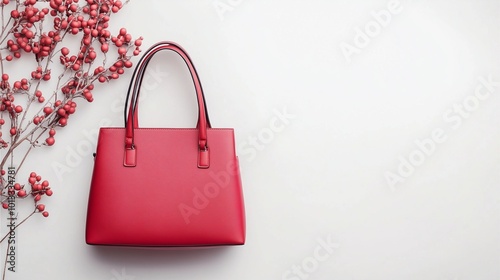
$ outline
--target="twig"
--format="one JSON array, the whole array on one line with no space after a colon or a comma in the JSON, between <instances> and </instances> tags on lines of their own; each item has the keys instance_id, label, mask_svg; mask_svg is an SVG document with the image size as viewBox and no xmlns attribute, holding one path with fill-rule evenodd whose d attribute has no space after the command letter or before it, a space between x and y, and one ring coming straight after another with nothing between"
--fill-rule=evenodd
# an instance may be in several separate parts
<instances>
[{"instance_id":1,"label":"twig","mask_svg":"<svg viewBox=\"0 0 500 280\"><path fill-rule=\"evenodd\" d=\"M10 232L14 231L16 229L26 221L33 215L36 213L36 207L35 209L31 214L26 217L18 224L14 227L10 229L8 233L0 240L0 244L1 243L10 235Z\"/></svg>"}]
</instances>

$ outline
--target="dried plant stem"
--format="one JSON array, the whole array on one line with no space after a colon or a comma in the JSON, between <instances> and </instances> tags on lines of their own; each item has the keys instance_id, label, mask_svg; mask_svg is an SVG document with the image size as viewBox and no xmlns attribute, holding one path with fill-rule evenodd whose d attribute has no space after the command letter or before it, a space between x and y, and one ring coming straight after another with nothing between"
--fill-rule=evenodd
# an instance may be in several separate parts
<instances>
[{"instance_id":1,"label":"dried plant stem","mask_svg":"<svg viewBox=\"0 0 500 280\"><path fill-rule=\"evenodd\" d=\"M0 240L0 245L10 234L10 233L16 229L25 222L32 216L36 213L36 208L31 214L26 217L18 224L13 228L11 228L7 234ZM5 280L6 272L7 269L6 269L8 257L9 246L6 246L6 251L4 265L3 271L2 280Z\"/></svg>"},{"instance_id":2,"label":"dried plant stem","mask_svg":"<svg viewBox=\"0 0 500 280\"><path fill-rule=\"evenodd\" d=\"M25 222L32 216L36 213L36 208L31 214L26 217L19 223L13 228L9 230L9 231L0 241L1 244L10 234L10 232L14 231L16 229L20 226Z\"/></svg>"}]
</instances>

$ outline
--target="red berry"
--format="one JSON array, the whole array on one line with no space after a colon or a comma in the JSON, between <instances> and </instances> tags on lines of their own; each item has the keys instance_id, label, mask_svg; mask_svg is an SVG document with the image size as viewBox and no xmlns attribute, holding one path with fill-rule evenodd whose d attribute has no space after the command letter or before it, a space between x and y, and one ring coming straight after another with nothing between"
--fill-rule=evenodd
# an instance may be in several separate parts
<instances>
[{"instance_id":1,"label":"red berry","mask_svg":"<svg viewBox=\"0 0 500 280\"><path fill-rule=\"evenodd\" d=\"M38 175L34 172L31 172L30 175L30 177L34 177L33 178L37 176Z\"/></svg>"},{"instance_id":2,"label":"red berry","mask_svg":"<svg viewBox=\"0 0 500 280\"><path fill-rule=\"evenodd\" d=\"M47 145L51 146L54 145L55 141L56 140L52 137L50 137L46 139L46 141Z\"/></svg>"},{"instance_id":3,"label":"red berry","mask_svg":"<svg viewBox=\"0 0 500 280\"><path fill-rule=\"evenodd\" d=\"M2 80L7 81L9 79L9 75L7 74L3 74L2 76Z\"/></svg>"},{"instance_id":4,"label":"red berry","mask_svg":"<svg viewBox=\"0 0 500 280\"><path fill-rule=\"evenodd\" d=\"M43 213L42 211L42 215L45 217L48 217L49 216L49 212L45 211Z\"/></svg>"},{"instance_id":5,"label":"red berry","mask_svg":"<svg viewBox=\"0 0 500 280\"><path fill-rule=\"evenodd\" d=\"M121 55L125 55L127 53L127 49L123 47L120 47L118 50L118 54Z\"/></svg>"},{"instance_id":6,"label":"red berry","mask_svg":"<svg viewBox=\"0 0 500 280\"><path fill-rule=\"evenodd\" d=\"M94 60L97 56L96 52L92 51L90 53L89 51L88 57L92 60Z\"/></svg>"},{"instance_id":7,"label":"red berry","mask_svg":"<svg viewBox=\"0 0 500 280\"><path fill-rule=\"evenodd\" d=\"M8 203L4 202L3 201L2 206L4 209L8 209Z\"/></svg>"},{"instance_id":8,"label":"red berry","mask_svg":"<svg viewBox=\"0 0 500 280\"><path fill-rule=\"evenodd\" d=\"M35 202L40 201L41 197L41 195L40 194L36 194L35 198L34 199Z\"/></svg>"},{"instance_id":9,"label":"red berry","mask_svg":"<svg viewBox=\"0 0 500 280\"><path fill-rule=\"evenodd\" d=\"M46 116L47 115L48 115L52 113L53 111L53 109L49 107L45 107L43 110Z\"/></svg>"},{"instance_id":10,"label":"red berry","mask_svg":"<svg viewBox=\"0 0 500 280\"><path fill-rule=\"evenodd\" d=\"M11 128L10 130L10 134L13 135L15 135L17 132L16 128Z\"/></svg>"},{"instance_id":11,"label":"red berry","mask_svg":"<svg viewBox=\"0 0 500 280\"><path fill-rule=\"evenodd\" d=\"M105 70L103 66L101 66L97 67L94 71L94 74L98 74L104 71Z\"/></svg>"},{"instance_id":12,"label":"red berry","mask_svg":"<svg viewBox=\"0 0 500 280\"><path fill-rule=\"evenodd\" d=\"M67 125L67 118L62 118L60 120L59 118L59 123L62 127L63 126Z\"/></svg>"},{"instance_id":13,"label":"red berry","mask_svg":"<svg viewBox=\"0 0 500 280\"><path fill-rule=\"evenodd\" d=\"M109 49L109 48L108 44L102 44L101 46L101 50L103 53L107 53Z\"/></svg>"},{"instance_id":14,"label":"red berry","mask_svg":"<svg viewBox=\"0 0 500 280\"><path fill-rule=\"evenodd\" d=\"M53 192L53 191L49 189L49 190L46 191L46 195L48 196L52 196Z\"/></svg>"},{"instance_id":15,"label":"red berry","mask_svg":"<svg viewBox=\"0 0 500 280\"><path fill-rule=\"evenodd\" d=\"M21 113L23 110L22 106L18 105L15 107L15 112L17 113Z\"/></svg>"},{"instance_id":16,"label":"red berry","mask_svg":"<svg viewBox=\"0 0 500 280\"><path fill-rule=\"evenodd\" d=\"M36 208L37 208L37 210L41 212L45 210L45 205L43 204L38 204Z\"/></svg>"},{"instance_id":17,"label":"red berry","mask_svg":"<svg viewBox=\"0 0 500 280\"><path fill-rule=\"evenodd\" d=\"M65 110L62 108L60 108L60 110L59 108L57 112L58 114L59 115L64 117L66 114L66 110Z\"/></svg>"},{"instance_id":18,"label":"red berry","mask_svg":"<svg viewBox=\"0 0 500 280\"><path fill-rule=\"evenodd\" d=\"M89 102L92 98L93 100L93 96L91 92L89 91L85 91L83 94L83 95Z\"/></svg>"},{"instance_id":19,"label":"red berry","mask_svg":"<svg viewBox=\"0 0 500 280\"><path fill-rule=\"evenodd\" d=\"M26 191L24 190L19 190L17 194L19 198L20 197L25 197L26 195Z\"/></svg>"},{"instance_id":20,"label":"red berry","mask_svg":"<svg viewBox=\"0 0 500 280\"><path fill-rule=\"evenodd\" d=\"M19 183L15 183L14 185L14 189L18 191L21 189L21 185Z\"/></svg>"},{"instance_id":21,"label":"red berry","mask_svg":"<svg viewBox=\"0 0 500 280\"><path fill-rule=\"evenodd\" d=\"M31 39L33 37L34 33L33 32L28 30L28 32L26 32L25 36L27 37L25 38Z\"/></svg>"},{"instance_id":22,"label":"red berry","mask_svg":"<svg viewBox=\"0 0 500 280\"><path fill-rule=\"evenodd\" d=\"M49 134L51 137L55 135L56 133L55 129L51 128L49 131Z\"/></svg>"}]
</instances>

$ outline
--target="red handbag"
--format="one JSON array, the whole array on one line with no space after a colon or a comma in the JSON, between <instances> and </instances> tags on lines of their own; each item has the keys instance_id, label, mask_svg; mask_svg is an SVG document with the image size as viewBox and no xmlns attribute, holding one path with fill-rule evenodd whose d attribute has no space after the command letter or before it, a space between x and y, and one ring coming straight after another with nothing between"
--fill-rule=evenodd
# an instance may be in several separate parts
<instances>
[{"instance_id":1,"label":"red handbag","mask_svg":"<svg viewBox=\"0 0 500 280\"><path fill-rule=\"evenodd\" d=\"M245 218L243 196L238 161L235 151L234 131L230 128L211 128L202 87L196 70L186 52L177 44L170 42L161 42L154 45L143 55L136 68L131 81L125 106L125 127L100 129L88 203L86 230L86 243L92 245L141 246L154 247L241 245L245 243ZM139 128L137 111L141 84L147 66L154 55L163 50L173 51L182 57L189 69L195 86L198 106L198 122L196 128Z\"/></svg>"}]
</instances>

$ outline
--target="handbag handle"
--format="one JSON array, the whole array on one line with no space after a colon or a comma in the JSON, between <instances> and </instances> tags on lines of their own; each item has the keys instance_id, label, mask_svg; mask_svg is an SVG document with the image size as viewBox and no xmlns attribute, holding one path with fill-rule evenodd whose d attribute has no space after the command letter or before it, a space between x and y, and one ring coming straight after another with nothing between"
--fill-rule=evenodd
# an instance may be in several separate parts
<instances>
[{"instance_id":1,"label":"handbag handle","mask_svg":"<svg viewBox=\"0 0 500 280\"><path fill-rule=\"evenodd\" d=\"M140 90L146 68L154 55L163 50L168 50L173 51L182 57L190 72L195 88L198 106L198 119L196 127L198 130L198 148L199 152L198 161L198 168L209 168L209 149L207 135L207 127L211 128L202 87L196 70L189 56L180 46L173 42L165 41L151 46L144 54L139 61L134 71L129 87L126 100L124 113L125 125L126 129L125 138L124 166L131 167L136 166L137 147L135 144L135 138L134 131L138 126L138 106Z\"/></svg>"}]
</instances>

